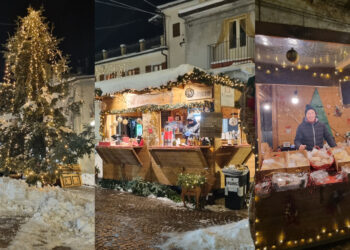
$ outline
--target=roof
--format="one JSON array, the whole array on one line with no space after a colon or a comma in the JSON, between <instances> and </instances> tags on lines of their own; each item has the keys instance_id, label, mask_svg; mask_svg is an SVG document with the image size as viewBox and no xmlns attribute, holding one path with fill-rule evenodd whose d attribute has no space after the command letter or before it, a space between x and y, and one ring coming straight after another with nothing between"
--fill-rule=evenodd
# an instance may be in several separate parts
<instances>
[{"instance_id":1,"label":"roof","mask_svg":"<svg viewBox=\"0 0 350 250\"><path fill-rule=\"evenodd\" d=\"M193 71L194 66L187 64L183 64L178 67L159 71L136 75L119 78L109 79L111 80L100 81L95 83L95 88L100 88L103 92L103 94L113 94L116 92L122 91L126 89L131 89L135 90L140 91L147 88L151 88L160 87L161 85L165 85L170 81L177 81L178 76L180 76Z\"/></svg>"}]
</instances>

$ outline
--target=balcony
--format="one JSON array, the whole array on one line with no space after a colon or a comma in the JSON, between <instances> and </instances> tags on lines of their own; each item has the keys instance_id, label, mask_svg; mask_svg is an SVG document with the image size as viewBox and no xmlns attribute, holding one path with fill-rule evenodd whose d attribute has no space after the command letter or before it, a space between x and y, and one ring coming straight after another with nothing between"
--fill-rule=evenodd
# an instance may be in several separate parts
<instances>
[{"instance_id":1,"label":"balcony","mask_svg":"<svg viewBox=\"0 0 350 250\"><path fill-rule=\"evenodd\" d=\"M162 46L163 40L162 36L158 36L160 37L156 37L146 40L144 40L144 45L142 46L138 43L131 44L124 47L125 51L123 52L121 47L114 49L104 50L101 52L95 53L95 62L103 60L110 58L120 57L120 56L129 54L134 53L136 53L155 48L158 48Z\"/></svg>"},{"instance_id":2,"label":"balcony","mask_svg":"<svg viewBox=\"0 0 350 250\"><path fill-rule=\"evenodd\" d=\"M255 42L253 37L246 36L244 40L239 38L234 41L225 41L221 43L209 45L209 62L210 68L215 68L224 67L228 66L254 62Z\"/></svg>"}]
</instances>

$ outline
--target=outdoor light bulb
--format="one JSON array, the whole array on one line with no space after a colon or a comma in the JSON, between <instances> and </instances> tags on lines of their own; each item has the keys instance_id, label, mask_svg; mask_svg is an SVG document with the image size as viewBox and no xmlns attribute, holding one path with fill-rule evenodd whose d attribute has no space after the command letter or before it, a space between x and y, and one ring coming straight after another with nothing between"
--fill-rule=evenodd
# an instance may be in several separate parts
<instances>
[{"instance_id":1,"label":"outdoor light bulb","mask_svg":"<svg viewBox=\"0 0 350 250\"><path fill-rule=\"evenodd\" d=\"M292 104L298 104L299 102L299 98L295 96L291 99Z\"/></svg>"},{"instance_id":2,"label":"outdoor light bulb","mask_svg":"<svg viewBox=\"0 0 350 250\"><path fill-rule=\"evenodd\" d=\"M268 111L269 110L271 109L271 105L269 103L265 103L263 106L264 110Z\"/></svg>"},{"instance_id":3,"label":"outdoor light bulb","mask_svg":"<svg viewBox=\"0 0 350 250\"><path fill-rule=\"evenodd\" d=\"M95 126L95 120L94 120L90 122L90 126L92 127Z\"/></svg>"}]
</instances>

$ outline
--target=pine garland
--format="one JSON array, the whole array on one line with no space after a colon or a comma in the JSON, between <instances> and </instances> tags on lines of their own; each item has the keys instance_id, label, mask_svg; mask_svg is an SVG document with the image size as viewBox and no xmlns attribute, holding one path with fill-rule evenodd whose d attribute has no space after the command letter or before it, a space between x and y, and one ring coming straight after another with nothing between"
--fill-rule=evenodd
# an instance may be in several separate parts
<instances>
[{"instance_id":1,"label":"pine garland","mask_svg":"<svg viewBox=\"0 0 350 250\"><path fill-rule=\"evenodd\" d=\"M158 87L148 87L141 90L130 89L126 89L113 93L113 95L128 93L140 94L149 93L154 91L158 91L166 89L171 89L175 87L183 87L188 84L193 83L197 83L204 84L208 86L213 86L216 84L233 88L238 90L242 92L245 86L245 82L238 79L231 80L228 76L222 74L218 75L209 74L195 67L192 72L184 74L185 75L178 76L177 81L170 81L165 84ZM96 97L97 99L103 95L101 89L97 88L95 91ZM111 94L105 94L104 96L111 96Z\"/></svg>"}]
</instances>

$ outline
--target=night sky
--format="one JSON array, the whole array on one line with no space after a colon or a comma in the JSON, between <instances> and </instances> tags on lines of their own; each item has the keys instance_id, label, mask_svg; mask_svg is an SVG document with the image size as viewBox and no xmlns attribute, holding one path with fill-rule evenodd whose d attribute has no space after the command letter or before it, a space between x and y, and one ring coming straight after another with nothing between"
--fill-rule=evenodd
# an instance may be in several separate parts
<instances>
[{"instance_id":1,"label":"night sky","mask_svg":"<svg viewBox=\"0 0 350 250\"><path fill-rule=\"evenodd\" d=\"M83 74L94 74L94 0L2 0L0 3L0 44L4 45L9 37L15 33L16 23L18 15L22 17L27 15L27 8L30 6L38 10L42 5L44 9L43 15L49 23L50 27L54 26L53 35L57 38L64 38L59 47L65 55L69 55L70 61L71 73L76 73L79 66L82 67ZM4 65L3 54L1 54L0 69L0 81L2 80L4 71ZM1 52L5 49L1 46Z\"/></svg>"},{"instance_id":2,"label":"night sky","mask_svg":"<svg viewBox=\"0 0 350 250\"><path fill-rule=\"evenodd\" d=\"M101 52L102 49L109 49L118 48L122 44L128 44L137 43L139 39L143 38L144 39L152 38L163 34L163 29L162 24L156 25L148 22L148 19L154 16L154 15L124 8L112 6L110 5L120 5L117 2L141 9L150 12L157 12L156 8L149 4L150 3L156 6L173 1L175 0L97 0L95 3L95 46L96 52ZM101 4L100 2L108 3L106 4Z\"/></svg>"}]
</instances>

